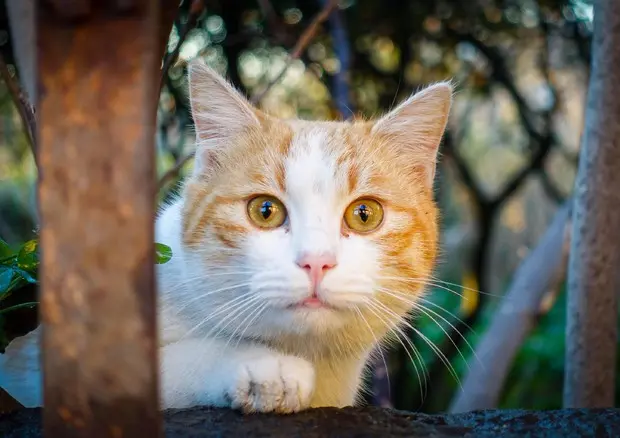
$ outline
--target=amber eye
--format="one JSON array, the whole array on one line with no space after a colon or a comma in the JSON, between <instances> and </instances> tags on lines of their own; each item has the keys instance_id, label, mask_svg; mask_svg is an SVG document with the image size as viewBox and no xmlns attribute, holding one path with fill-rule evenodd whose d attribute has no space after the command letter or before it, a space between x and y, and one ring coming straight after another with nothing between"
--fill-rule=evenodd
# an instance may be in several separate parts
<instances>
[{"instance_id":1,"label":"amber eye","mask_svg":"<svg viewBox=\"0 0 620 438\"><path fill-rule=\"evenodd\" d=\"M382 223L384 215L383 209L380 203L372 199L359 199L350 204L345 211L344 218L346 225L353 231L360 233L368 233L378 228Z\"/></svg>"},{"instance_id":2,"label":"amber eye","mask_svg":"<svg viewBox=\"0 0 620 438\"><path fill-rule=\"evenodd\" d=\"M287 215L286 210L281 201L274 197L265 195L261 195L249 200L247 209L250 220L257 226L261 228L276 228L281 226L285 222Z\"/></svg>"}]
</instances>

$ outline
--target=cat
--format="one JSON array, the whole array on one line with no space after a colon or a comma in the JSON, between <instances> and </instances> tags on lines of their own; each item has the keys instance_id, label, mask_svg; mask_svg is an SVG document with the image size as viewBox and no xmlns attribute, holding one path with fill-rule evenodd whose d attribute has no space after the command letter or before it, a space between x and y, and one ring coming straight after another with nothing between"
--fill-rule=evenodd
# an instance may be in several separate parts
<instances>
[{"instance_id":1,"label":"cat","mask_svg":"<svg viewBox=\"0 0 620 438\"><path fill-rule=\"evenodd\" d=\"M416 93L381 118L371 121L313 121L277 119L252 106L235 88L200 60L189 64L190 102L196 130L196 152L193 172L184 182L179 196L161 209L155 222L156 240L172 247L173 259L157 267L161 386L161 402L164 409L204 405L235 408L245 412L293 413L312 407L354 405L359 399L366 364L378 346L401 334L405 316L415 307L434 266L438 236L438 211L433 199L433 185L438 149L448 120L453 94L450 82L439 82ZM21 337L8 347L4 360L0 354L0 376L4 366L20 354L34 367L33 342ZM40 405L40 388L23 391L6 389L33 405ZM3 383L15 387L19 377Z\"/></svg>"}]
</instances>

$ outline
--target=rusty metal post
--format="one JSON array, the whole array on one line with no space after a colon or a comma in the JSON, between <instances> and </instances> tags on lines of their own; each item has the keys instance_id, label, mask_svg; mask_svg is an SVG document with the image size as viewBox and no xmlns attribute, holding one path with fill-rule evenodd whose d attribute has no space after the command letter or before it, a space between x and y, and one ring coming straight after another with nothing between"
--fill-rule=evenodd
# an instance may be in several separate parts
<instances>
[{"instance_id":1,"label":"rusty metal post","mask_svg":"<svg viewBox=\"0 0 620 438\"><path fill-rule=\"evenodd\" d=\"M565 408L600 408L616 406L615 393L617 373L618 324L618 308L620 280L617 269L620 264L620 245L617 238L620 227L620 194L616 190L620 185L620 124L620 105L617 89L620 77L620 2L616 0L598 0L593 2L594 9L591 66L586 103L584 127L578 170L575 182L572 233L567 290L566 339L564 389L563 403Z\"/></svg>"},{"instance_id":2,"label":"rusty metal post","mask_svg":"<svg viewBox=\"0 0 620 438\"><path fill-rule=\"evenodd\" d=\"M155 108L160 58L158 47L159 0L75 1L55 0L51 2L39 2L37 31L39 78L39 142L42 269L41 282L41 315L43 324L44 428L46 437L160 437L154 278L153 223L155 200L154 148Z\"/></svg>"}]
</instances>

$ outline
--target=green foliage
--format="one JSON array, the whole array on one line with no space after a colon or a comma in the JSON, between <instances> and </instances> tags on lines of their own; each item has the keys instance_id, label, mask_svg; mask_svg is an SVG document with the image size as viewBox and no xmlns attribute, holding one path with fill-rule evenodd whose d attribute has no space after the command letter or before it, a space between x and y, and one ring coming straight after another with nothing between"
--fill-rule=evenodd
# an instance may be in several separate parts
<instances>
[{"instance_id":1,"label":"green foliage","mask_svg":"<svg viewBox=\"0 0 620 438\"><path fill-rule=\"evenodd\" d=\"M38 303L34 301L25 292L23 300L18 294L25 291L27 287L38 284L38 271L39 265L38 240L34 239L24 243L16 249L12 248L8 243L0 238L0 353L3 353L6 347L11 340L5 329L6 317L11 313L17 310L34 308ZM172 248L160 243L155 243L155 264L162 264L168 262L172 256ZM9 301L10 297L14 298Z\"/></svg>"},{"instance_id":2,"label":"green foliage","mask_svg":"<svg viewBox=\"0 0 620 438\"><path fill-rule=\"evenodd\" d=\"M155 256L156 264L163 264L169 261L172 256L172 252L171 248L165 245L160 243L155 243Z\"/></svg>"},{"instance_id":3,"label":"green foliage","mask_svg":"<svg viewBox=\"0 0 620 438\"><path fill-rule=\"evenodd\" d=\"M27 286L36 284L37 278L39 261L37 252L38 244L36 240L31 240L25 243L15 250L8 245L4 240L0 239L0 353L4 351L11 339L5 328L7 314L19 309L30 308L36 307L37 303L29 299L19 300L8 300L13 294L17 294Z\"/></svg>"},{"instance_id":4,"label":"green foliage","mask_svg":"<svg viewBox=\"0 0 620 438\"><path fill-rule=\"evenodd\" d=\"M36 283L39 262L37 250L38 244L36 240L32 240L25 243L16 251L13 251L9 245L0 239L0 305L12 294L28 284L32 284ZM6 314L15 308L14 306L4 308L0 307L0 315ZM20 303L24 305L36 306L36 303Z\"/></svg>"}]
</instances>

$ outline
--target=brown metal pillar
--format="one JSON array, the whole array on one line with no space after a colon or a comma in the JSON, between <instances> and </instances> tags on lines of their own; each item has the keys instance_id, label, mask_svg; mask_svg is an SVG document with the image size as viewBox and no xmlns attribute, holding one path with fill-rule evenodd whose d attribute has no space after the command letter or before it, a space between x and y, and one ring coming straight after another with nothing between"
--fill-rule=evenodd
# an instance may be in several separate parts
<instances>
[{"instance_id":1,"label":"brown metal pillar","mask_svg":"<svg viewBox=\"0 0 620 438\"><path fill-rule=\"evenodd\" d=\"M155 105L161 55L158 50L159 0L110 1L56 0L39 3L37 28L39 80L38 128L40 173L39 196L41 219L42 274L41 279L41 315L43 323L44 405L44 428L46 437L160 437L158 394L153 245L153 223L155 199L154 151Z\"/></svg>"}]
</instances>

